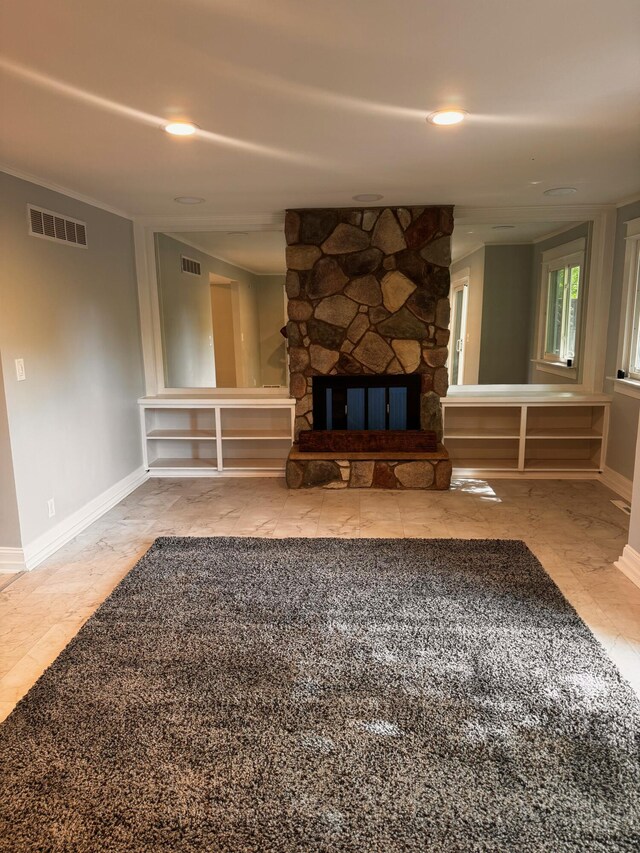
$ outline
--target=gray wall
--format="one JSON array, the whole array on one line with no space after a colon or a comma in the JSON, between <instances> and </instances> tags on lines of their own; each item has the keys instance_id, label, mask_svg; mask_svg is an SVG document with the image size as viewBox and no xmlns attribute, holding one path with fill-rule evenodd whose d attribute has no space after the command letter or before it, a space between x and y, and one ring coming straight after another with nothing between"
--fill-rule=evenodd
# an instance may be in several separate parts
<instances>
[{"instance_id":1,"label":"gray wall","mask_svg":"<svg viewBox=\"0 0 640 853\"><path fill-rule=\"evenodd\" d=\"M591 222L584 222L577 226L533 245L533 278L531 291L532 299L530 341L531 339L531 358L537 358L536 325L538 317L539 299L541 282L542 256L544 252L575 240L583 238L586 240L584 282L588 280L589 261L591 246ZM583 290L582 306L580 321L580 349L578 353L577 374L576 378L567 377L538 369L534 364L530 364L530 382L538 384L581 384L582 376L584 348L584 336L586 316L584 296L586 291Z\"/></svg>"},{"instance_id":2,"label":"gray wall","mask_svg":"<svg viewBox=\"0 0 640 853\"><path fill-rule=\"evenodd\" d=\"M617 368L622 366L617 363L617 357L624 276L625 236L626 232L625 223L629 220L640 217L640 201L619 208L617 212L609 322L607 341L605 392L613 393L609 437L606 458L606 465L630 480L633 478L640 400L614 392L614 386L610 378L615 376Z\"/></svg>"},{"instance_id":3,"label":"gray wall","mask_svg":"<svg viewBox=\"0 0 640 853\"><path fill-rule=\"evenodd\" d=\"M131 221L6 174L0 174L0 212L5 240L0 281L0 343L23 547L27 545L142 465L137 398L144 392L132 226ZM26 204L30 202L87 223L88 249L83 249L28 236ZM14 359L25 359L26 381L16 382ZM56 499L56 517L48 519L47 499Z\"/></svg>"},{"instance_id":4,"label":"gray wall","mask_svg":"<svg viewBox=\"0 0 640 853\"><path fill-rule=\"evenodd\" d=\"M479 384L519 384L527 382L530 353L531 304L531 272L533 249L532 245L486 245L485 250L482 321L482 332L479 363Z\"/></svg>"},{"instance_id":5,"label":"gray wall","mask_svg":"<svg viewBox=\"0 0 640 853\"><path fill-rule=\"evenodd\" d=\"M21 548L21 539L14 477L13 464L2 372L2 364L0 358L0 548Z\"/></svg>"}]
</instances>

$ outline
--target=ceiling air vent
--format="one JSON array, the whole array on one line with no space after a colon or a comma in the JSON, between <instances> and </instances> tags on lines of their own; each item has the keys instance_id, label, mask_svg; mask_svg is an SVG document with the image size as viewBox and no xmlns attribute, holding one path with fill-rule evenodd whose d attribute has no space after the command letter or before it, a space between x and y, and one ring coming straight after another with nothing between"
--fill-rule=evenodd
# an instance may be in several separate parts
<instances>
[{"instance_id":1,"label":"ceiling air vent","mask_svg":"<svg viewBox=\"0 0 640 853\"><path fill-rule=\"evenodd\" d=\"M38 237L81 247L87 247L86 223L72 219L51 211L28 205L29 234Z\"/></svg>"},{"instance_id":2,"label":"ceiling air vent","mask_svg":"<svg viewBox=\"0 0 640 853\"><path fill-rule=\"evenodd\" d=\"M181 268L183 272L197 276L201 276L201 264L197 261L188 257L181 255Z\"/></svg>"}]
</instances>

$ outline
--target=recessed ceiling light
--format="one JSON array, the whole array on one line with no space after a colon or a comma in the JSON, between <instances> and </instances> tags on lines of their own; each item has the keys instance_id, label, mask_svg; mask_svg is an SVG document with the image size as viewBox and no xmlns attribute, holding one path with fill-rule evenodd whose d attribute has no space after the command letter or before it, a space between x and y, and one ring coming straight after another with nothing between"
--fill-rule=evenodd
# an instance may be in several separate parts
<instances>
[{"instance_id":1,"label":"recessed ceiling light","mask_svg":"<svg viewBox=\"0 0 640 853\"><path fill-rule=\"evenodd\" d=\"M230 231L232 232L227 232L227 236L232 237L246 237L248 236L248 232L240 231Z\"/></svg>"},{"instance_id":2,"label":"recessed ceiling light","mask_svg":"<svg viewBox=\"0 0 640 853\"><path fill-rule=\"evenodd\" d=\"M496 225L492 226L493 231L494 230L505 230L514 229L516 226L512 224L499 224L501 225Z\"/></svg>"},{"instance_id":3,"label":"recessed ceiling light","mask_svg":"<svg viewBox=\"0 0 640 853\"><path fill-rule=\"evenodd\" d=\"M190 122L180 121L166 123L163 128L168 134L179 136L189 136L194 134L198 128L197 125Z\"/></svg>"},{"instance_id":4,"label":"recessed ceiling light","mask_svg":"<svg viewBox=\"0 0 640 853\"><path fill-rule=\"evenodd\" d=\"M466 111L458 109L454 109L450 110L440 110L430 114L427 118L427 122L437 125L442 126L459 124L465 119L467 114Z\"/></svg>"},{"instance_id":5,"label":"recessed ceiling light","mask_svg":"<svg viewBox=\"0 0 640 853\"><path fill-rule=\"evenodd\" d=\"M363 194L359 194L352 196L353 200L363 202L371 202L380 200L384 197L382 194L368 193Z\"/></svg>"},{"instance_id":6,"label":"recessed ceiling light","mask_svg":"<svg viewBox=\"0 0 640 853\"><path fill-rule=\"evenodd\" d=\"M202 203L206 200L200 197L184 196L180 197L175 197L174 201L181 204L190 205L194 205Z\"/></svg>"},{"instance_id":7,"label":"recessed ceiling light","mask_svg":"<svg viewBox=\"0 0 640 853\"><path fill-rule=\"evenodd\" d=\"M557 187L548 189L544 191L544 195L551 196L566 196L571 195L577 192L577 189L574 187L565 186L567 187Z\"/></svg>"}]
</instances>

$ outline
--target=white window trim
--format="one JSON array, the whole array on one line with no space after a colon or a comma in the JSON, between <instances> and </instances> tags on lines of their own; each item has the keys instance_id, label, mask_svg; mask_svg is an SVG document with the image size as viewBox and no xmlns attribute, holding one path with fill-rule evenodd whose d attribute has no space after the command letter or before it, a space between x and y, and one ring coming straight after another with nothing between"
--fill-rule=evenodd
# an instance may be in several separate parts
<instances>
[{"instance_id":1,"label":"white window trim","mask_svg":"<svg viewBox=\"0 0 640 853\"><path fill-rule=\"evenodd\" d=\"M581 356L582 336L580 332L586 278L585 259L586 240L581 238L543 252L542 257L538 312L537 357L531 360L539 371L562 375L568 378L574 379L578 377L577 366ZM571 367L545 353L547 322L546 316L548 300L549 274L555 270L574 264L579 264L581 271L580 279L581 283L581 291L578 309L578 322L576 330L576 355Z\"/></svg>"},{"instance_id":2,"label":"white window trim","mask_svg":"<svg viewBox=\"0 0 640 853\"><path fill-rule=\"evenodd\" d=\"M622 368L629 377L622 380L616 380L616 389L623 393L628 393L630 387L635 387L640 388L640 374L630 375L630 362L634 332L636 289L635 273L640 251L640 217L626 221L625 252L623 279L623 290L622 294L617 369ZM635 383L635 386L630 386L629 383Z\"/></svg>"},{"instance_id":3,"label":"white window trim","mask_svg":"<svg viewBox=\"0 0 640 853\"><path fill-rule=\"evenodd\" d=\"M542 358L531 359L531 363L533 363L538 371L564 376L566 378L576 379L578 375L576 366L572 366L570 367L562 362L552 361Z\"/></svg>"},{"instance_id":4,"label":"white window trim","mask_svg":"<svg viewBox=\"0 0 640 853\"><path fill-rule=\"evenodd\" d=\"M607 377L608 380L613 382L614 386L614 391L623 395L638 399L640 399L640 381L629 379L619 379L616 377Z\"/></svg>"}]
</instances>

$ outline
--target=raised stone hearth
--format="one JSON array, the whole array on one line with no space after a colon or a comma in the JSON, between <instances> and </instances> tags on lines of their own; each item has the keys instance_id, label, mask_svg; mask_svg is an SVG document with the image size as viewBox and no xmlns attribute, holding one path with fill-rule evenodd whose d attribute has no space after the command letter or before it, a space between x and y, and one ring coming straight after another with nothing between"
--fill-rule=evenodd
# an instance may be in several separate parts
<instances>
[{"instance_id":1,"label":"raised stone hearth","mask_svg":"<svg viewBox=\"0 0 640 853\"><path fill-rule=\"evenodd\" d=\"M344 376L420 374L419 429L434 431L438 442L442 442L442 414L440 399L448 389L449 293L450 238L453 228L453 208L448 206L419 207L288 210L286 214L288 323L287 330L291 395L296 398L295 438L313 427L313 377L318 376ZM356 459L355 455L300 461L295 455L300 452L295 445L286 473L289 486L320 485L397 488L448 488L451 470L447 452L439 445L442 455L432 460L415 455L411 458Z\"/></svg>"},{"instance_id":2,"label":"raised stone hearth","mask_svg":"<svg viewBox=\"0 0 640 853\"><path fill-rule=\"evenodd\" d=\"M447 450L440 444L435 452L400 452L356 453L346 454L302 452L295 444L289 455L286 468L286 481L289 488L321 487L334 489L351 488L416 489L443 490L449 489L451 478L451 464Z\"/></svg>"}]
</instances>

